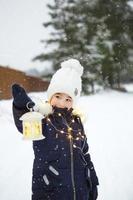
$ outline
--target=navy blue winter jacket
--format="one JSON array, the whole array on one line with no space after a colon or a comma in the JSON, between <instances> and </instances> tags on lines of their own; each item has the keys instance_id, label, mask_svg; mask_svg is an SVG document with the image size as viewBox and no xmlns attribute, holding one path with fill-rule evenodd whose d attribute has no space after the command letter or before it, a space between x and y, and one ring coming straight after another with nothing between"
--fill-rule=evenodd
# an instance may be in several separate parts
<instances>
[{"instance_id":1,"label":"navy blue winter jacket","mask_svg":"<svg viewBox=\"0 0 133 200\"><path fill-rule=\"evenodd\" d=\"M96 190L96 186L99 184L97 176L92 162L89 155L88 150L88 146L87 141L81 121L79 116L73 115L72 111L73 109L68 110L65 108L61 108L53 107L53 113L45 117L42 121L42 128L45 139L37 141L33 141L34 159L33 167L32 188L32 200L94 200L97 198L97 194L91 194ZM13 113L16 126L21 133L22 131L22 122L18 119L25 113L29 111L26 109L19 109L13 105Z\"/></svg>"}]
</instances>

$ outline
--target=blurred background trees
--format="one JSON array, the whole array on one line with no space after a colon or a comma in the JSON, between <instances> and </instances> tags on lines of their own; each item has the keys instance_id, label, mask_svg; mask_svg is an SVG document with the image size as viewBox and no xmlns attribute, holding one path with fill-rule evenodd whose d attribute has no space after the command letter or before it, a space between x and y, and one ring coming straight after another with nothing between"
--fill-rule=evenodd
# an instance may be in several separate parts
<instances>
[{"instance_id":1,"label":"blurred background trees","mask_svg":"<svg viewBox=\"0 0 133 200\"><path fill-rule=\"evenodd\" d=\"M84 67L83 84L83 92L87 94L95 91L95 85L101 85L105 88L109 87L112 88L121 90L121 83L133 81L133 8L129 5L127 0L57 0L53 0L53 3L48 5L50 20L42 25L46 28L51 27L51 34L49 39L40 41L44 43L45 48L41 55L37 55L34 60L46 61L50 61L53 67L53 74L60 66L60 62L66 59L71 58L75 58L79 60ZM43 76L45 77L45 73Z\"/></svg>"}]
</instances>

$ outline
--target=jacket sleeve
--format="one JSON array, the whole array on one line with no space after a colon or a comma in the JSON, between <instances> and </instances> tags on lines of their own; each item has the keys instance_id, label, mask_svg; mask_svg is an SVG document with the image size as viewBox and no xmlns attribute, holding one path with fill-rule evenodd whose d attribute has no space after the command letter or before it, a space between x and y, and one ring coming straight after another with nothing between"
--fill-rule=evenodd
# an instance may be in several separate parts
<instances>
[{"instance_id":1,"label":"jacket sleeve","mask_svg":"<svg viewBox=\"0 0 133 200\"><path fill-rule=\"evenodd\" d=\"M17 108L14 104L13 102L12 106L13 116L15 124L18 130L18 131L22 133L23 131L22 124L22 120L21 122L20 117L24 114L29 111L27 108L23 109Z\"/></svg>"},{"instance_id":2,"label":"jacket sleeve","mask_svg":"<svg viewBox=\"0 0 133 200\"><path fill-rule=\"evenodd\" d=\"M84 158L87 164L87 170L86 168L87 171L86 172L89 179L89 175L90 177L92 186L96 186L100 184L99 183L95 168L93 162L91 161L91 157L88 151L89 149L89 147L87 143L87 138L84 145L83 152ZM89 168L89 172L88 170Z\"/></svg>"},{"instance_id":3,"label":"jacket sleeve","mask_svg":"<svg viewBox=\"0 0 133 200\"><path fill-rule=\"evenodd\" d=\"M98 185L99 185L99 183L95 168L93 162L91 161L91 157L89 153L89 146L87 142L87 138L85 134L84 128L82 124L82 121L81 124L82 133L84 137L82 150L83 154L85 160L87 165L86 168L86 175L88 178L89 179L90 179L92 187L94 187Z\"/></svg>"}]
</instances>

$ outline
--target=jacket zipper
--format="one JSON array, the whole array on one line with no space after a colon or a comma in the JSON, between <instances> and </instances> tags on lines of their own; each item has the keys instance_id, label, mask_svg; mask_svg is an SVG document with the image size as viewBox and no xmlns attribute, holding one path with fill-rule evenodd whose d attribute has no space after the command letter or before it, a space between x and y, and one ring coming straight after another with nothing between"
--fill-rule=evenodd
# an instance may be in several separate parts
<instances>
[{"instance_id":1,"label":"jacket zipper","mask_svg":"<svg viewBox=\"0 0 133 200\"><path fill-rule=\"evenodd\" d=\"M70 148L71 162L71 178L73 190L73 198L74 196L73 200L76 200L76 192L74 178L74 166L73 153L73 141L71 133L71 129L69 129L69 134L70 138L69 136L70 140Z\"/></svg>"}]
</instances>

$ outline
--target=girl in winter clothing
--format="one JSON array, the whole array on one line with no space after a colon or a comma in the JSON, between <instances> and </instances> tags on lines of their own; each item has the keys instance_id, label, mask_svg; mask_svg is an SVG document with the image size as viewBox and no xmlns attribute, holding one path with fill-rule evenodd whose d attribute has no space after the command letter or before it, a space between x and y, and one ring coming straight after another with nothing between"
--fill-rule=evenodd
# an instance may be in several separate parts
<instances>
[{"instance_id":1,"label":"girl in winter clothing","mask_svg":"<svg viewBox=\"0 0 133 200\"><path fill-rule=\"evenodd\" d=\"M61 63L61 68L53 75L47 91L48 97L48 103L42 106L34 103L21 86L14 84L12 88L13 98L13 112L15 123L19 131L23 133L22 127L22 123L19 118L25 113L29 111L28 108L33 108L33 110L43 113L45 117L42 121L42 131L45 138L37 141L33 141L33 148L35 156L33 166L32 189L32 200L97 200L97 191L98 179L88 151L88 146L86 137L80 116L76 115L73 108L77 99L80 95L81 89L81 76L83 72L83 68L80 64L78 60L70 59ZM48 106L51 109L48 113Z\"/></svg>"}]
</instances>

